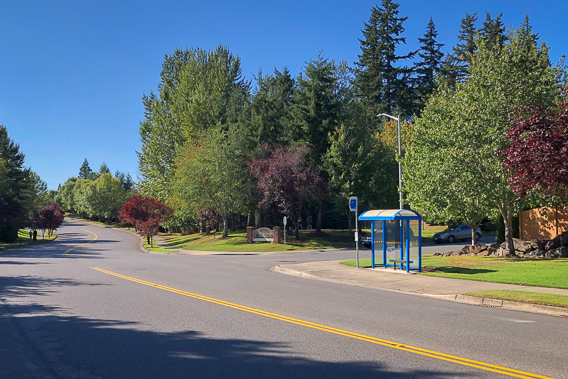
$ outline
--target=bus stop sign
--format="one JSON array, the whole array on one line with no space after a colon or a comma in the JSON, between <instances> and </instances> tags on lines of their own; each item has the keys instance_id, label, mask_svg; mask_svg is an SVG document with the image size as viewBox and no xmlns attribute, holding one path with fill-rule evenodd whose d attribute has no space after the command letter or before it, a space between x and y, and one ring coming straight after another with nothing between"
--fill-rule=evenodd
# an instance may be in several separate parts
<instances>
[{"instance_id":1,"label":"bus stop sign","mask_svg":"<svg viewBox=\"0 0 568 379\"><path fill-rule=\"evenodd\" d=\"M357 211L357 197L353 196L349 198L349 203L350 211Z\"/></svg>"}]
</instances>

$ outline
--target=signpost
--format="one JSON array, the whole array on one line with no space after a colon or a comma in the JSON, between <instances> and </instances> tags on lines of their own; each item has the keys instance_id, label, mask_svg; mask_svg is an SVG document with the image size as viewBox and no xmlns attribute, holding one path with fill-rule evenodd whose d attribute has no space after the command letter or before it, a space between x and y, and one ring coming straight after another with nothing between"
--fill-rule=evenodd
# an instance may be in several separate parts
<instances>
[{"instance_id":1,"label":"signpost","mask_svg":"<svg viewBox=\"0 0 568 379\"><path fill-rule=\"evenodd\" d=\"M358 235L358 208L357 197L352 195L349 199L349 203L350 211L354 211L355 213L355 230L356 252L356 267L359 268L359 249L358 245L359 240Z\"/></svg>"},{"instance_id":2,"label":"signpost","mask_svg":"<svg viewBox=\"0 0 568 379\"><path fill-rule=\"evenodd\" d=\"M286 251L286 235L287 231L286 230L287 218L285 215L283 219L284 231L284 251Z\"/></svg>"}]
</instances>

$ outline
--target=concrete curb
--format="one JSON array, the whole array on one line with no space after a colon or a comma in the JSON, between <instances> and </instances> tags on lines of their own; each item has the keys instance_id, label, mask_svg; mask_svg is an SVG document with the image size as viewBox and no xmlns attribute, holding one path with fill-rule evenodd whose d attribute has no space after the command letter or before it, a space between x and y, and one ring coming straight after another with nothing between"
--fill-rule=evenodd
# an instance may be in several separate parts
<instances>
[{"instance_id":1,"label":"concrete curb","mask_svg":"<svg viewBox=\"0 0 568 379\"><path fill-rule=\"evenodd\" d=\"M568 317L568 308L528 303L517 302L465 295L466 294L450 295L439 295L424 293L399 290L394 290L386 289L383 291L402 293L412 295L417 295L437 299L456 302L478 306L497 308L543 314L561 317ZM316 280L335 282L335 281L307 273L303 271L282 267L278 265L269 268L269 271L276 272L287 275ZM342 284L346 283L338 282Z\"/></svg>"},{"instance_id":2,"label":"concrete curb","mask_svg":"<svg viewBox=\"0 0 568 379\"><path fill-rule=\"evenodd\" d=\"M293 276L317 280L321 279L320 278L305 272L297 270L292 269L284 268L278 265L269 268L269 271L277 272L280 273Z\"/></svg>"}]
</instances>

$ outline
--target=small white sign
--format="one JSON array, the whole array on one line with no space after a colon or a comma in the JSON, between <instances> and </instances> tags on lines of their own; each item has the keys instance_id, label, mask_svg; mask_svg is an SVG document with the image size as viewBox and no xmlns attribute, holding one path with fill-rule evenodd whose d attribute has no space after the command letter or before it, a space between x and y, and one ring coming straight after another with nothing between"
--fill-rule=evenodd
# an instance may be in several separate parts
<instances>
[{"instance_id":1,"label":"small white sign","mask_svg":"<svg viewBox=\"0 0 568 379\"><path fill-rule=\"evenodd\" d=\"M287 224L287 218L288 217L284 216L283 221L283 225L286 226Z\"/></svg>"},{"instance_id":2,"label":"small white sign","mask_svg":"<svg viewBox=\"0 0 568 379\"><path fill-rule=\"evenodd\" d=\"M355 241L358 241L359 240L358 236L358 232L355 232Z\"/></svg>"}]
</instances>

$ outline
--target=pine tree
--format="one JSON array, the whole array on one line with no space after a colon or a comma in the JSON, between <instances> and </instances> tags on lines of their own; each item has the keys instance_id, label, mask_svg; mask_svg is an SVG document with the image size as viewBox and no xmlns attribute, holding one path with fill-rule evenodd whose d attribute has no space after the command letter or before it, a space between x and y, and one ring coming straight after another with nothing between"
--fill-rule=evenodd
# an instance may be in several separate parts
<instances>
[{"instance_id":1,"label":"pine tree","mask_svg":"<svg viewBox=\"0 0 568 379\"><path fill-rule=\"evenodd\" d=\"M376 6L371 9L371 16L363 31L363 38L359 40L361 51L358 62L356 62L355 83L357 93L363 104L369 124L377 126L382 122L375 117L379 113L399 114L412 115L412 100L409 95L410 70L405 67L396 66L398 62L412 57L414 52L404 55L398 55L397 48L400 44L406 44L406 39L401 36L404 31L403 23L407 20L407 17L399 17L399 5L391 0L383 0L380 8Z\"/></svg>"},{"instance_id":2,"label":"pine tree","mask_svg":"<svg viewBox=\"0 0 568 379\"><path fill-rule=\"evenodd\" d=\"M78 178L83 179L91 179L93 172L89 165L89 164L86 158L85 159L80 169L79 173Z\"/></svg>"},{"instance_id":3,"label":"pine tree","mask_svg":"<svg viewBox=\"0 0 568 379\"><path fill-rule=\"evenodd\" d=\"M337 84L336 69L334 62L324 58L320 52L317 59L310 61L297 79L297 83L294 107L292 108L293 124L293 142L307 144L311 149L311 159L317 166L321 165L323 155L327 152L330 144L328 135L336 127L339 116L340 104L335 92Z\"/></svg>"},{"instance_id":4,"label":"pine tree","mask_svg":"<svg viewBox=\"0 0 568 379\"><path fill-rule=\"evenodd\" d=\"M496 18L492 19L490 13L486 11L486 18L480 31L480 35L491 45L493 45L499 48L503 47L503 46L507 40L506 29L502 20L502 11Z\"/></svg>"},{"instance_id":5,"label":"pine tree","mask_svg":"<svg viewBox=\"0 0 568 379\"><path fill-rule=\"evenodd\" d=\"M439 85L448 88L454 88L457 82L463 82L467 79L469 66L472 58L476 50L476 40L478 31L475 25L478 19L477 12L472 14L466 14L461 21L460 30L458 36L458 42L453 49L452 53L447 55L440 71Z\"/></svg>"},{"instance_id":6,"label":"pine tree","mask_svg":"<svg viewBox=\"0 0 568 379\"><path fill-rule=\"evenodd\" d=\"M99 176L105 174L110 174L110 170L108 166L107 166L105 162L103 162L100 167L98 172L99 174Z\"/></svg>"},{"instance_id":7,"label":"pine tree","mask_svg":"<svg viewBox=\"0 0 568 379\"><path fill-rule=\"evenodd\" d=\"M423 107L427 98L434 90L435 86L435 77L439 71L442 64L442 60L443 54L440 49L444 44L438 43L435 38L439 35L431 17L427 26L427 30L423 38L419 38L420 48L418 55L421 59L415 66L416 78L416 88L415 88L417 99L416 114L418 115Z\"/></svg>"},{"instance_id":8,"label":"pine tree","mask_svg":"<svg viewBox=\"0 0 568 379\"><path fill-rule=\"evenodd\" d=\"M340 117L340 102L336 92L338 81L335 63L323 57L321 52L316 59L309 62L297 79L297 84L292 112L291 131L291 142L308 145L311 149L309 158L317 167L321 168L324 155L330 147L330 135L337 125ZM316 233L321 233L321 225L323 214L323 201L320 197L318 207L318 215L316 223ZM326 172L322 172L322 176L326 176Z\"/></svg>"},{"instance_id":9,"label":"pine tree","mask_svg":"<svg viewBox=\"0 0 568 379\"><path fill-rule=\"evenodd\" d=\"M282 72L275 69L273 74L264 76L261 71L258 75L257 80L258 88L252 99L250 117L248 125L250 130L255 144L259 146L265 143L276 143L285 144L290 138L287 128L290 124L291 114L291 107L294 95L295 80L292 78L288 69L284 68Z\"/></svg>"}]
</instances>

